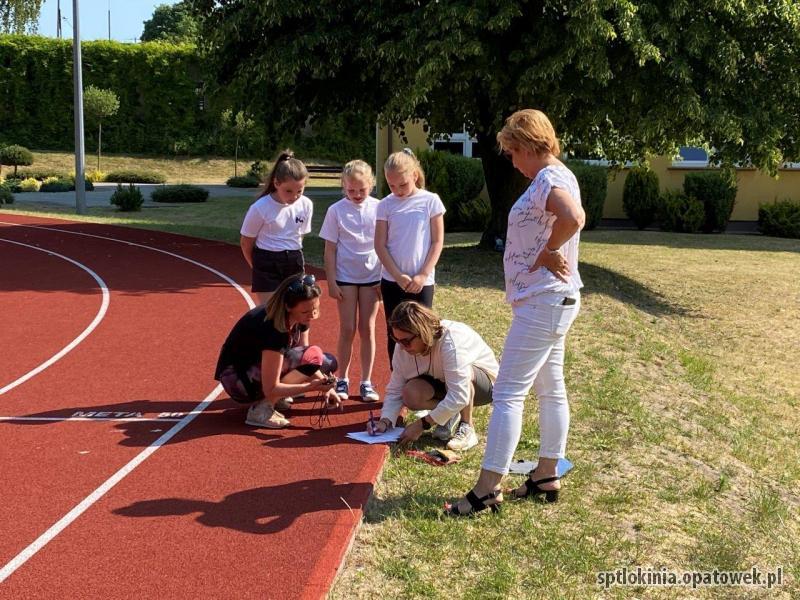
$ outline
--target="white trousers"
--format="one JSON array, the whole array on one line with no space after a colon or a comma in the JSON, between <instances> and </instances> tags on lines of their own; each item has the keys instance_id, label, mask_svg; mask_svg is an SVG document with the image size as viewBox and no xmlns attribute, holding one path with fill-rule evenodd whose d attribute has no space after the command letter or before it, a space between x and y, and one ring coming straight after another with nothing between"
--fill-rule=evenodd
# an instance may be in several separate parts
<instances>
[{"instance_id":1,"label":"white trousers","mask_svg":"<svg viewBox=\"0 0 800 600\"><path fill-rule=\"evenodd\" d=\"M564 457L569 426L569 409L563 374L565 336L580 310L580 297L574 305L563 305L564 296L548 295L529 298L513 306L513 318L504 346L498 375L493 391L492 413L488 429L486 450L482 466L486 470L506 475L521 435L524 401L533 385L539 404L540 447L539 457L554 458Z\"/></svg>"}]
</instances>

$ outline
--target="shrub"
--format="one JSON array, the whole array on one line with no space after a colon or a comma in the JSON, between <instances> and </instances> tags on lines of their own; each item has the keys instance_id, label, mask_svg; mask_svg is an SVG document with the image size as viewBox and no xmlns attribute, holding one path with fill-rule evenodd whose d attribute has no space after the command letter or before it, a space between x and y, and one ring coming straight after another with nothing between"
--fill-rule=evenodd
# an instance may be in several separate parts
<instances>
[{"instance_id":1,"label":"shrub","mask_svg":"<svg viewBox=\"0 0 800 600\"><path fill-rule=\"evenodd\" d=\"M759 207L758 220L758 227L760 232L765 235L790 238L800 238L800 201L789 199L767 204L763 204Z\"/></svg>"},{"instance_id":2,"label":"shrub","mask_svg":"<svg viewBox=\"0 0 800 600\"><path fill-rule=\"evenodd\" d=\"M256 160L256 161L252 163L247 173L246 174L247 176L256 178L260 183L268 176L271 169L269 164L260 160Z\"/></svg>"},{"instance_id":3,"label":"shrub","mask_svg":"<svg viewBox=\"0 0 800 600\"><path fill-rule=\"evenodd\" d=\"M445 226L448 231L469 230L483 230L488 222L488 217L484 223L475 223L474 219L481 213L474 201L482 191L484 183L481 161L445 152L430 150L423 150L417 155L425 172L426 188L440 195L447 211L445 215Z\"/></svg>"},{"instance_id":4,"label":"shrub","mask_svg":"<svg viewBox=\"0 0 800 600\"><path fill-rule=\"evenodd\" d=\"M698 173L688 173L684 180L684 193L688 196L693 197L702 202L704 206L705 217L701 228L703 232L725 231L733 209L737 192L737 187L734 179L721 172L700 172Z\"/></svg>"},{"instance_id":5,"label":"shrub","mask_svg":"<svg viewBox=\"0 0 800 600\"><path fill-rule=\"evenodd\" d=\"M156 202L187 203L204 202L208 199L209 193L206 189L198 186L186 184L166 186L154 190L151 194L151 201Z\"/></svg>"},{"instance_id":6,"label":"shrub","mask_svg":"<svg viewBox=\"0 0 800 600\"><path fill-rule=\"evenodd\" d=\"M661 196L658 217L661 229L665 231L695 233L699 231L703 224L705 216L702 202L678 190L668 190Z\"/></svg>"},{"instance_id":7,"label":"shrub","mask_svg":"<svg viewBox=\"0 0 800 600\"><path fill-rule=\"evenodd\" d=\"M28 178L33 178L42 181L51 178L65 179L70 177L70 175L64 172L40 169L21 169L17 176L23 179Z\"/></svg>"},{"instance_id":8,"label":"shrub","mask_svg":"<svg viewBox=\"0 0 800 600\"><path fill-rule=\"evenodd\" d=\"M650 225L656 218L659 202L659 182L657 174L647 167L639 166L630 170L625 180L623 192L623 207L626 214L640 230Z\"/></svg>"},{"instance_id":9,"label":"shrub","mask_svg":"<svg viewBox=\"0 0 800 600\"><path fill-rule=\"evenodd\" d=\"M243 176L231 177L226 181L226 185L230 187L243 188L252 188L259 187L260 183L260 179L253 176L249 175Z\"/></svg>"},{"instance_id":10,"label":"shrub","mask_svg":"<svg viewBox=\"0 0 800 600\"><path fill-rule=\"evenodd\" d=\"M13 204L14 202L14 196L10 189L7 186L0 184L0 205Z\"/></svg>"},{"instance_id":11,"label":"shrub","mask_svg":"<svg viewBox=\"0 0 800 600\"><path fill-rule=\"evenodd\" d=\"M607 193L608 179L608 168L603 166L591 165L581 161L569 161L565 164L575 175L579 185L581 196L582 205L586 214L586 222L585 229L595 229L601 220Z\"/></svg>"},{"instance_id":12,"label":"shrub","mask_svg":"<svg viewBox=\"0 0 800 600\"><path fill-rule=\"evenodd\" d=\"M85 180L94 183L101 182L105 181L106 173L96 169L92 171L87 171L85 174ZM73 177L74 180L74 174Z\"/></svg>"},{"instance_id":13,"label":"shrub","mask_svg":"<svg viewBox=\"0 0 800 600\"><path fill-rule=\"evenodd\" d=\"M51 177L43 180L39 192L67 192L74 189L74 184L70 180L55 178L57 177Z\"/></svg>"},{"instance_id":14,"label":"shrub","mask_svg":"<svg viewBox=\"0 0 800 600\"><path fill-rule=\"evenodd\" d=\"M120 182L115 191L110 198L110 204L117 206L120 211L128 212L140 210L144 200L143 196L139 188L130 183L126 189Z\"/></svg>"},{"instance_id":15,"label":"shrub","mask_svg":"<svg viewBox=\"0 0 800 600\"><path fill-rule=\"evenodd\" d=\"M14 192L35 192L39 191L41 186L41 182L36 179L31 178L27 178L17 183L14 188Z\"/></svg>"},{"instance_id":16,"label":"shrub","mask_svg":"<svg viewBox=\"0 0 800 600\"><path fill-rule=\"evenodd\" d=\"M139 171L138 170L119 170L108 172L104 180L108 182L125 183L149 183L160 184L166 182L166 177L161 173L153 171Z\"/></svg>"}]
</instances>

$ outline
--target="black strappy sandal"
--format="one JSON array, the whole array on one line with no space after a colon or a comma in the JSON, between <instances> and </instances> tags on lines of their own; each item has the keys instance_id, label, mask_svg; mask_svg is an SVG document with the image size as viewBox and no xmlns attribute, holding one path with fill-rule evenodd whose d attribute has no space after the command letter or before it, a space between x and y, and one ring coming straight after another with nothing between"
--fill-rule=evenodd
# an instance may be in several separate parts
<instances>
[{"instance_id":1,"label":"black strappy sandal","mask_svg":"<svg viewBox=\"0 0 800 600\"><path fill-rule=\"evenodd\" d=\"M559 480L561 476L554 476L532 481L530 473L524 483L526 489L524 494L520 495L514 490L510 490L510 494L514 500L519 500L531 497L535 497L543 494L545 502L550 503L554 503L558 501L560 489L548 490L541 489L539 484L548 483Z\"/></svg>"},{"instance_id":2,"label":"black strappy sandal","mask_svg":"<svg viewBox=\"0 0 800 600\"><path fill-rule=\"evenodd\" d=\"M460 512L457 504L446 504L445 509L445 514L449 516L470 516L489 508L492 513L499 513L501 501L497 501L487 504L487 501L494 500L503 493L500 490L492 492L483 497L479 497L471 490L464 496L469 502L472 508L467 512Z\"/></svg>"}]
</instances>

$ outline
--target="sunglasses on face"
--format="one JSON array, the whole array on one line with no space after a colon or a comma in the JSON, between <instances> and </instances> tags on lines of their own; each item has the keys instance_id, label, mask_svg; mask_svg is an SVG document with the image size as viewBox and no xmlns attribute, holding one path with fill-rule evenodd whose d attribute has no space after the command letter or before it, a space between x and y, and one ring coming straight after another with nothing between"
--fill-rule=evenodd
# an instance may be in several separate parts
<instances>
[{"instance_id":1,"label":"sunglasses on face","mask_svg":"<svg viewBox=\"0 0 800 600\"><path fill-rule=\"evenodd\" d=\"M305 287L310 287L314 286L316 282L316 277L312 274L308 274L290 284L287 289L290 292L294 294L305 294Z\"/></svg>"},{"instance_id":2,"label":"sunglasses on face","mask_svg":"<svg viewBox=\"0 0 800 600\"><path fill-rule=\"evenodd\" d=\"M390 333L390 338L395 342L401 345L405 348L409 348L414 340L419 336L417 335L413 335L409 337L403 338L398 338Z\"/></svg>"}]
</instances>

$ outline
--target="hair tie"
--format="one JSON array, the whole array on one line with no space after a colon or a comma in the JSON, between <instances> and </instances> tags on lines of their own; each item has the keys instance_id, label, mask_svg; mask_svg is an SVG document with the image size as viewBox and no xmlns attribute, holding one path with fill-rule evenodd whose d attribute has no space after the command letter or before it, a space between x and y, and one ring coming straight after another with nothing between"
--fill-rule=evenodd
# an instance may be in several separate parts
<instances>
[{"instance_id":1,"label":"hair tie","mask_svg":"<svg viewBox=\"0 0 800 600\"><path fill-rule=\"evenodd\" d=\"M293 158L293 153L291 152L286 152L282 153L277 162L281 162L288 161L292 158Z\"/></svg>"},{"instance_id":2,"label":"hair tie","mask_svg":"<svg viewBox=\"0 0 800 600\"><path fill-rule=\"evenodd\" d=\"M416 158L415 154L414 153L410 148L406 147L402 150L403 153L408 155L412 157L412 158Z\"/></svg>"}]
</instances>

